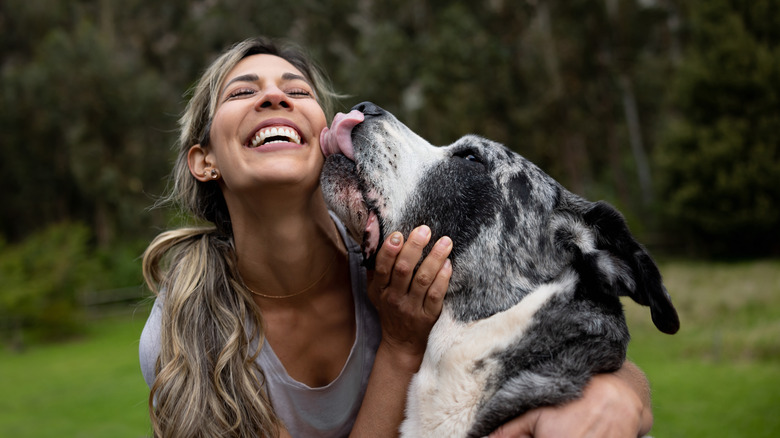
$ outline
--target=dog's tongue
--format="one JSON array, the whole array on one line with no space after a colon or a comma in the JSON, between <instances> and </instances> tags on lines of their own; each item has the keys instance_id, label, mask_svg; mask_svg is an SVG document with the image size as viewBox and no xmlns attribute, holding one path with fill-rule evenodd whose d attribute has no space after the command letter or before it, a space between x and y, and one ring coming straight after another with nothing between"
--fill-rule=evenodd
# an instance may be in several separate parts
<instances>
[{"instance_id":1,"label":"dog's tongue","mask_svg":"<svg viewBox=\"0 0 780 438\"><path fill-rule=\"evenodd\" d=\"M320 135L320 144L323 154L327 157L333 154L342 153L350 159L354 161L354 151L351 138L351 133L353 128L364 120L364 114L357 110L353 110L347 114L339 113L334 117L330 129L324 128Z\"/></svg>"}]
</instances>

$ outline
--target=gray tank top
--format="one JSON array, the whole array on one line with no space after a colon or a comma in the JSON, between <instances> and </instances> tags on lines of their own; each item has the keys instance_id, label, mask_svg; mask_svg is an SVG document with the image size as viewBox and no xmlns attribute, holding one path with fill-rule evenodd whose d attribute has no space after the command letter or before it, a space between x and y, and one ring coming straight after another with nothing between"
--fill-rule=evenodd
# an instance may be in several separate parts
<instances>
[{"instance_id":1,"label":"gray tank top","mask_svg":"<svg viewBox=\"0 0 780 438\"><path fill-rule=\"evenodd\" d=\"M368 300L366 294L366 279L365 268L361 265L362 255L359 247L347 234L343 226L335 216L331 215L348 249L356 323L356 337L349 356L339 376L327 386L313 388L291 378L266 341L257 360L266 377L266 389L274 409L293 437L342 437L349 434L361 405L378 346L381 339L381 330L375 310ZM155 378L155 365L160 349L160 333L162 309L161 299L157 298L141 335L139 351L141 369L146 383L151 387Z\"/></svg>"}]
</instances>

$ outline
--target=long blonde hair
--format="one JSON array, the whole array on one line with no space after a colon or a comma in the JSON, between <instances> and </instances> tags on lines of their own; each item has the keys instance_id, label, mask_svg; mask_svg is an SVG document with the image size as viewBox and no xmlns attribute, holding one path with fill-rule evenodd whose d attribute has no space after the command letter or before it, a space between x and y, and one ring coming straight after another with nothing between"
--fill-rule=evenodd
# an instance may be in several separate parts
<instances>
[{"instance_id":1,"label":"long blonde hair","mask_svg":"<svg viewBox=\"0 0 780 438\"><path fill-rule=\"evenodd\" d=\"M283 58L300 70L313 87L319 103L330 119L335 96L325 76L302 50L288 43L279 44L269 39L260 37L243 41L233 46L212 63L197 83L180 122L180 133L170 189L163 201L175 203L198 220L212 222L210 226L182 228L161 233L146 249L143 260L144 277L150 289L163 299L160 355L157 361L156 378L149 395L150 414L155 437L213 437L278 436L280 425L263 388L264 376L256 361L264 338L262 317L238 273L230 216L218 183L197 181L190 173L186 155L194 143L208 147L211 121L214 116L219 88L232 68L243 59L254 54L271 54Z\"/></svg>"}]
</instances>

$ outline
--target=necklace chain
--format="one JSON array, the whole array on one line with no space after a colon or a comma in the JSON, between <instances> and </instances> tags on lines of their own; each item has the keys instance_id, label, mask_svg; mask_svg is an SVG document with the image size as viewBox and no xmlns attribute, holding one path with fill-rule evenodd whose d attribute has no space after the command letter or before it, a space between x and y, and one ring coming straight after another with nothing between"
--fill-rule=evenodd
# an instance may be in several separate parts
<instances>
[{"instance_id":1,"label":"necklace chain","mask_svg":"<svg viewBox=\"0 0 780 438\"><path fill-rule=\"evenodd\" d=\"M310 290L320 283L325 277L330 270L333 265L338 257L336 254L331 260L328 265L323 271L319 278L303 289L297 292L291 294L285 295L272 295L258 292L250 288L245 284L244 285L250 293L266 298L275 299L282 299L294 297L302 294Z\"/></svg>"}]
</instances>

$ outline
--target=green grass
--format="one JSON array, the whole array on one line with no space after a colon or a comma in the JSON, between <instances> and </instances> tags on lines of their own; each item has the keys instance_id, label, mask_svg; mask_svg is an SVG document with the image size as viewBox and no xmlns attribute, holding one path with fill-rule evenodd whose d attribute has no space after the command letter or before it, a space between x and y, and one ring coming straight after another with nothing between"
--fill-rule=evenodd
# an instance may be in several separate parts
<instances>
[{"instance_id":1,"label":"green grass","mask_svg":"<svg viewBox=\"0 0 780 438\"><path fill-rule=\"evenodd\" d=\"M21 354L0 351L0 423L0 436L20 438L69 437L85 438L90 437L134 438L148 436L150 429L147 410L148 389L141 375L138 359L138 340L147 314L140 312L134 316L100 321L90 325L88 336L83 339L61 344L33 346Z\"/></svg>"},{"instance_id":2,"label":"green grass","mask_svg":"<svg viewBox=\"0 0 780 438\"><path fill-rule=\"evenodd\" d=\"M735 437L780 437L780 342L780 261L761 261L737 264L678 262L661 264L661 272L681 318L681 331L671 337L654 330L648 310L626 299L625 307L633 338L629 348L629 357L647 373L652 388L655 422L651 435L658 438Z\"/></svg>"},{"instance_id":3,"label":"green grass","mask_svg":"<svg viewBox=\"0 0 780 438\"><path fill-rule=\"evenodd\" d=\"M780 319L780 260L730 264L675 262L662 263L661 270L681 318L682 330L674 336L663 335L652 326L647 309L626 300L626 310L633 337L628 356L648 374L653 391L655 424L651 433L655 438L740 437L748 436L756 438L780 436ZM85 339L62 344L32 346L21 354L0 350L0 437L145 437L150 431L147 413L148 390L141 376L137 355L138 339L147 314L139 310L135 316L101 320L91 324Z\"/></svg>"}]
</instances>

